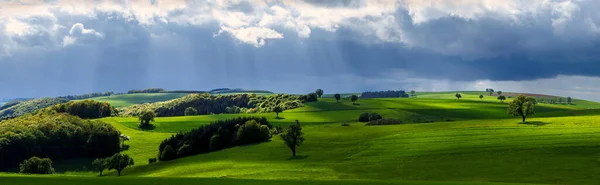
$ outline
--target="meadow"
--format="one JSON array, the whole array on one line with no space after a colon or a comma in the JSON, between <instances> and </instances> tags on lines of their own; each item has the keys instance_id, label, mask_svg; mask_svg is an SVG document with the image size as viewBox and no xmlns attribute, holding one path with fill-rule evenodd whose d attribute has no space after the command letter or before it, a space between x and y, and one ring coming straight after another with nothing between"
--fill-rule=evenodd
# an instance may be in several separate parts
<instances>
[{"instance_id":1,"label":"meadow","mask_svg":"<svg viewBox=\"0 0 600 185\"><path fill-rule=\"evenodd\" d=\"M478 97L481 92L463 93L463 99L457 100L452 92L419 94L417 98L393 98L359 99L355 105L345 98L338 102L331 98L321 98L318 102L306 103L304 107L284 111L277 120L274 113L256 114L227 114L155 118L153 130L140 130L137 118L119 117L101 118L130 137L130 149L123 152L132 156L137 164L123 172L124 177L117 177L114 171L105 172L106 176L100 177L86 169L90 169L89 165L78 160L64 161L55 161L55 168L62 174L29 176L8 173L0 174L0 184L31 184L35 183L52 184L263 184L410 184L421 185L454 184L597 184L600 180L600 142L600 104L581 100L574 100L574 105L537 104L535 115L525 123L520 123L520 119L506 114L507 101L501 103L493 96ZM189 130L216 120L231 118L241 116L264 116L275 126L285 126L300 120L307 141L298 148L298 155L294 158L278 136L267 142L231 148L170 161L148 164L148 158L156 157L159 143L174 133ZM367 126L356 121L361 112L377 112L384 117L400 119L405 124L378 126ZM340 126L347 122L351 126Z\"/></svg>"}]
</instances>

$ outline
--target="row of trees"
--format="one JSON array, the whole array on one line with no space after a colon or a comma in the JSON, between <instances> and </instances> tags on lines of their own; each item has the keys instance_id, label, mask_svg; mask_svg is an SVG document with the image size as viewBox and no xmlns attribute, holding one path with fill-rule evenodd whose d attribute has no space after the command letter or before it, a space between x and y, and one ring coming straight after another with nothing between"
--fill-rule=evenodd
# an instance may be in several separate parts
<instances>
[{"instance_id":1,"label":"row of trees","mask_svg":"<svg viewBox=\"0 0 600 185\"><path fill-rule=\"evenodd\" d=\"M361 98L399 98L397 97L404 98L408 98L409 96L404 90L396 91L388 90L390 91L384 91L368 92L364 92L361 94Z\"/></svg>"},{"instance_id":2,"label":"row of trees","mask_svg":"<svg viewBox=\"0 0 600 185\"><path fill-rule=\"evenodd\" d=\"M33 156L44 157L54 159L65 159L87 157L97 157L108 156L120 151L120 132L109 124L96 120L85 120L76 116L63 113L57 113L55 114L42 114L22 116L17 118L3 121L0 125L0 169L15 167L22 161Z\"/></svg>"},{"instance_id":3,"label":"row of trees","mask_svg":"<svg viewBox=\"0 0 600 185\"><path fill-rule=\"evenodd\" d=\"M66 103L62 104L55 105L42 110L42 112L47 112L66 113L77 116L81 118L99 118L112 116L118 114L117 110L108 103L106 102L100 102L92 100L84 100L82 101L70 101Z\"/></svg>"},{"instance_id":4,"label":"row of trees","mask_svg":"<svg viewBox=\"0 0 600 185\"><path fill-rule=\"evenodd\" d=\"M134 164L134 160L129 155L118 153L115 154L109 157L103 158L99 158L95 159L92 163L92 165L96 171L98 171L100 176L102 176L104 170L115 170L118 172L118 176L120 176L122 171L129 166L133 166Z\"/></svg>"},{"instance_id":5,"label":"row of trees","mask_svg":"<svg viewBox=\"0 0 600 185\"><path fill-rule=\"evenodd\" d=\"M128 94L139 93L160 93L165 92L167 91L161 88L146 88L148 89L138 90L130 90L127 92Z\"/></svg>"}]
</instances>

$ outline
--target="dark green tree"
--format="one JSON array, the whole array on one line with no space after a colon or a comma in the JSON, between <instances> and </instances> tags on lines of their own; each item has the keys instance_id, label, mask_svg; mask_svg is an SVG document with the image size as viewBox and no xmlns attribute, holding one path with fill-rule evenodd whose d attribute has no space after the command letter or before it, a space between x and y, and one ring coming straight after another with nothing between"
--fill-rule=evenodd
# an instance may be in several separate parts
<instances>
[{"instance_id":1,"label":"dark green tree","mask_svg":"<svg viewBox=\"0 0 600 185\"><path fill-rule=\"evenodd\" d=\"M498 95L502 95L502 91L498 91L496 92Z\"/></svg>"},{"instance_id":2,"label":"dark green tree","mask_svg":"<svg viewBox=\"0 0 600 185\"><path fill-rule=\"evenodd\" d=\"M455 96L458 100L459 99L463 97L462 96L460 93L456 93Z\"/></svg>"},{"instance_id":3,"label":"dark green tree","mask_svg":"<svg viewBox=\"0 0 600 185\"><path fill-rule=\"evenodd\" d=\"M117 171L119 177L121 174L121 173L126 167L134 165L134 161L130 156L125 154L117 153L110 157L107 162L108 164L108 168L109 170L113 169Z\"/></svg>"},{"instance_id":4,"label":"dark green tree","mask_svg":"<svg viewBox=\"0 0 600 185\"><path fill-rule=\"evenodd\" d=\"M319 98L323 95L324 91L322 89L318 89L314 92L318 95Z\"/></svg>"},{"instance_id":5,"label":"dark green tree","mask_svg":"<svg viewBox=\"0 0 600 185\"><path fill-rule=\"evenodd\" d=\"M337 101L338 103L341 98L341 95L339 94L335 94L334 97L336 99L336 103Z\"/></svg>"},{"instance_id":6,"label":"dark green tree","mask_svg":"<svg viewBox=\"0 0 600 185\"><path fill-rule=\"evenodd\" d=\"M286 146L290 148L293 154L293 156L296 156L296 148L302 144L304 140L302 129L299 124L293 124L288 127L284 133L280 134L281 139L283 140Z\"/></svg>"},{"instance_id":7,"label":"dark green tree","mask_svg":"<svg viewBox=\"0 0 600 185\"><path fill-rule=\"evenodd\" d=\"M491 89L486 89L486 92L488 92L490 96L494 93L494 89L493 89L489 88Z\"/></svg>"},{"instance_id":8,"label":"dark green tree","mask_svg":"<svg viewBox=\"0 0 600 185\"><path fill-rule=\"evenodd\" d=\"M479 98L482 99L485 97L483 95L479 95Z\"/></svg>"},{"instance_id":9,"label":"dark green tree","mask_svg":"<svg viewBox=\"0 0 600 185\"><path fill-rule=\"evenodd\" d=\"M276 118L279 118L278 114L282 112L283 112L283 108L279 107L281 106L277 106L273 108L273 112L277 113L276 114Z\"/></svg>"},{"instance_id":10,"label":"dark green tree","mask_svg":"<svg viewBox=\"0 0 600 185\"><path fill-rule=\"evenodd\" d=\"M39 158L35 156L32 157L24 161L19 165L20 169L20 173L33 174L50 174L54 173L54 170L52 166L52 161L48 158Z\"/></svg>"},{"instance_id":11,"label":"dark green tree","mask_svg":"<svg viewBox=\"0 0 600 185\"><path fill-rule=\"evenodd\" d=\"M496 98L502 102L507 99L506 98L504 95L501 95ZM500 91L499 90L499 92L500 92Z\"/></svg>"},{"instance_id":12,"label":"dark green tree","mask_svg":"<svg viewBox=\"0 0 600 185\"><path fill-rule=\"evenodd\" d=\"M189 107L185 109L184 114L186 116L198 115L198 110L192 107Z\"/></svg>"},{"instance_id":13,"label":"dark green tree","mask_svg":"<svg viewBox=\"0 0 600 185\"><path fill-rule=\"evenodd\" d=\"M152 111L144 111L138 116L140 123L140 127L148 126L152 120L153 122L155 117L156 117L156 113L155 113Z\"/></svg>"},{"instance_id":14,"label":"dark green tree","mask_svg":"<svg viewBox=\"0 0 600 185\"><path fill-rule=\"evenodd\" d=\"M527 117L534 114L534 109L537 102L536 101L533 97L529 97L522 95L520 95L514 99L510 103L508 108L507 113L512 115L514 116L518 116L522 117L522 121L525 122L526 118Z\"/></svg>"},{"instance_id":15,"label":"dark green tree","mask_svg":"<svg viewBox=\"0 0 600 185\"><path fill-rule=\"evenodd\" d=\"M169 145L166 145L162 152L161 154L160 152L160 156L158 156L160 161L166 161L171 160L177 158L177 154L174 148Z\"/></svg>"},{"instance_id":16,"label":"dark green tree","mask_svg":"<svg viewBox=\"0 0 600 185\"><path fill-rule=\"evenodd\" d=\"M567 102L568 104L572 104L572 99L569 95L569 97L567 97Z\"/></svg>"},{"instance_id":17,"label":"dark green tree","mask_svg":"<svg viewBox=\"0 0 600 185\"><path fill-rule=\"evenodd\" d=\"M411 90L410 93L413 98L414 96L415 98L416 94L415 90Z\"/></svg>"},{"instance_id":18,"label":"dark green tree","mask_svg":"<svg viewBox=\"0 0 600 185\"><path fill-rule=\"evenodd\" d=\"M358 96L354 95L351 95L351 100L353 103L354 105L355 103L358 99Z\"/></svg>"},{"instance_id":19,"label":"dark green tree","mask_svg":"<svg viewBox=\"0 0 600 185\"><path fill-rule=\"evenodd\" d=\"M102 176L103 171L107 169L108 167L107 159L103 158L96 158L92 163L93 168L99 172L99 176Z\"/></svg>"}]
</instances>

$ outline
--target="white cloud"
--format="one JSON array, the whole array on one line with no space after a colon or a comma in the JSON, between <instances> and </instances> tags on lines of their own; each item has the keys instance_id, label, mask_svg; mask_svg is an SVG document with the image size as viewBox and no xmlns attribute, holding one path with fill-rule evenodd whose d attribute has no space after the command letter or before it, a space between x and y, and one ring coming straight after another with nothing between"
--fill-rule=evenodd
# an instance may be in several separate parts
<instances>
[{"instance_id":1,"label":"white cloud","mask_svg":"<svg viewBox=\"0 0 600 185\"><path fill-rule=\"evenodd\" d=\"M236 28L222 27L220 31L214 36L216 36L223 32L227 32L231 34L235 38L242 42L250 44L256 47L260 47L265 45L266 40L273 39L279 39L283 38L283 34L279 33L272 29L261 27L254 27Z\"/></svg>"},{"instance_id":2,"label":"white cloud","mask_svg":"<svg viewBox=\"0 0 600 185\"><path fill-rule=\"evenodd\" d=\"M75 23L71 28L68 35L63 38L63 46L68 46L73 44L78 40L84 40L92 38L103 38L104 36L102 33L98 32L93 29L86 29L82 23Z\"/></svg>"}]
</instances>

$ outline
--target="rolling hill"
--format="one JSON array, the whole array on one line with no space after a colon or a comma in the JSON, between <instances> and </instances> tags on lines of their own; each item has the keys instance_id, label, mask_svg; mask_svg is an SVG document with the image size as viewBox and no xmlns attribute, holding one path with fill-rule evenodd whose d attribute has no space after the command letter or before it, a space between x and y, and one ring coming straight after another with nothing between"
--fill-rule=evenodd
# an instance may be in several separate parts
<instances>
[{"instance_id":1,"label":"rolling hill","mask_svg":"<svg viewBox=\"0 0 600 185\"><path fill-rule=\"evenodd\" d=\"M203 184L413 184L417 185L456 184L595 184L599 181L600 163L598 159L600 152L600 114L599 103L574 99L574 105L538 104L535 115L522 124L518 118L506 114L507 101L501 102L494 96L486 96L480 100L479 92L463 93L463 98L457 101L453 92L419 94L416 98L382 98L360 99L353 105L347 98L338 103L333 98L322 98L317 102L306 103L304 107L288 110L280 114L281 119L275 119L275 113L247 114L228 114L155 118L153 130L139 130L137 118L111 117L102 119L132 138L128 143L131 147L125 152L135 159L136 165L123 171L124 177L115 178L117 172L111 171L101 178L85 169L90 169L88 160L55 161L55 169L64 173L48 176L26 176L11 174L0 174L0 183L23 184L39 183L56 184L74 183L99 184ZM170 161L148 164L148 158L156 157L159 143L176 132L189 130L212 121L248 115L265 116L275 126L286 126L299 119L306 137L305 143L298 148L298 156L293 158L278 136L268 142L231 148ZM366 126L356 121L361 112L377 112L385 118L401 119L405 124L378 126ZM347 122L351 126L340 126Z\"/></svg>"}]
</instances>

